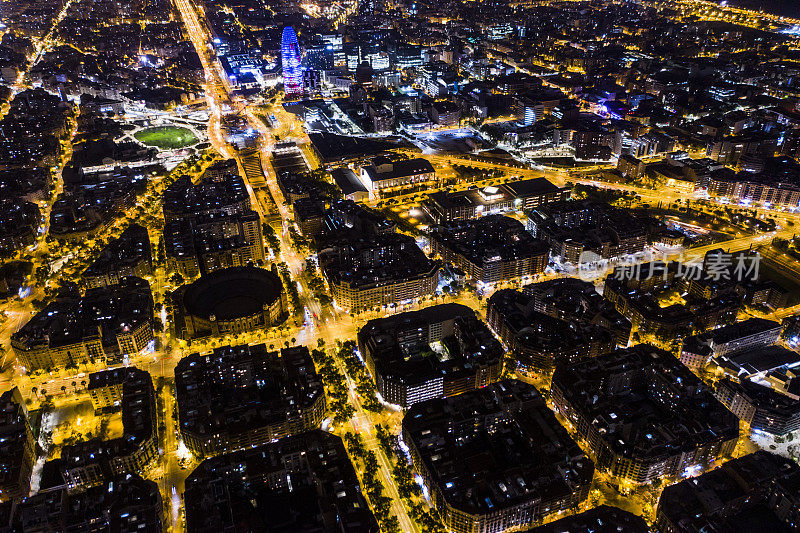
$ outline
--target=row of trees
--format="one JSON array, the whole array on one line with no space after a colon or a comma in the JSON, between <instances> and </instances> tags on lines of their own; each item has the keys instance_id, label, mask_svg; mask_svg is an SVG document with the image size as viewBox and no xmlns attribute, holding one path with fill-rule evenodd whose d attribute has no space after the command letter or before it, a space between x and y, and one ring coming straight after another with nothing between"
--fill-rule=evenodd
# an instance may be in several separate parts
<instances>
[{"instance_id":1,"label":"row of trees","mask_svg":"<svg viewBox=\"0 0 800 533\"><path fill-rule=\"evenodd\" d=\"M311 355L318 371L322 378L325 385L328 401L328 409L334 413L334 423L340 424L345 422L351 418L355 413L355 409L348 401L348 393L346 379L337 366L334 358L325 352L323 348L311 350Z\"/></svg>"},{"instance_id":2,"label":"row of trees","mask_svg":"<svg viewBox=\"0 0 800 533\"><path fill-rule=\"evenodd\" d=\"M393 465L392 470L392 475L399 494L405 505L411 517L425 533L444 533L445 529L442 524L439 513L435 510L428 510L420 499L422 492L420 486L416 483L411 466L406 458L396 453L398 449L396 438L386 426L380 424L376 426L377 439L382 450Z\"/></svg>"},{"instance_id":3,"label":"row of trees","mask_svg":"<svg viewBox=\"0 0 800 533\"><path fill-rule=\"evenodd\" d=\"M452 168L458 175L460 182L469 182L482 181L490 179L497 179L505 176L505 171L498 169L491 169L474 167L465 165L453 164Z\"/></svg>"},{"instance_id":4,"label":"row of trees","mask_svg":"<svg viewBox=\"0 0 800 533\"><path fill-rule=\"evenodd\" d=\"M633 202L641 199L635 192L610 189L577 183L572 186L572 196L577 199L587 199L592 201L612 204L619 201L623 204L629 205ZM572 185L568 181L567 186Z\"/></svg>"},{"instance_id":5,"label":"row of trees","mask_svg":"<svg viewBox=\"0 0 800 533\"><path fill-rule=\"evenodd\" d=\"M284 262L280 262L278 265L278 270L284 284L288 297L290 303L295 313L299 312L302 308L298 290L296 284L292 279L288 265Z\"/></svg>"},{"instance_id":6,"label":"row of trees","mask_svg":"<svg viewBox=\"0 0 800 533\"><path fill-rule=\"evenodd\" d=\"M267 242L270 249L275 257L278 257L280 253L280 241L275 231L270 224L266 223L262 223L262 229L263 235Z\"/></svg>"},{"instance_id":7,"label":"row of trees","mask_svg":"<svg viewBox=\"0 0 800 533\"><path fill-rule=\"evenodd\" d=\"M378 465L377 455L372 451L366 449L361 435L346 432L344 440L349 453L355 459L361 473L362 485L381 528L382 532L395 533L400 533L400 526L398 518L390 513L391 498L384 494L384 485L377 479Z\"/></svg>"},{"instance_id":8,"label":"row of trees","mask_svg":"<svg viewBox=\"0 0 800 533\"><path fill-rule=\"evenodd\" d=\"M322 168L318 168L304 173L311 183L312 189L321 197L334 201L342 198L342 192L340 188L335 185L328 172Z\"/></svg>"},{"instance_id":9,"label":"row of trees","mask_svg":"<svg viewBox=\"0 0 800 533\"><path fill-rule=\"evenodd\" d=\"M313 291L314 297L323 307L332 303L332 299L329 294L326 288L323 280L315 262L309 259L306 264L306 273L308 277L308 286Z\"/></svg>"},{"instance_id":10,"label":"row of trees","mask_svg":"<svg viewBox=\"0 0 800 533\"><path fill-rule=\"evenodd\" d=\"M354 341L349 340L344 342L337 355L343 361L347 373L352 380L356 382L356 390L361 397L363 407L369 411L374 412L381 412L383 407L377 399L375 386L363 362L356 354L356 346Z\"/></svg>"},{"instance_id":11,"label":"row of trees","mask_svg":"<svg viewBox=\"0 0 800 533\"><path fill-rule=\"evenodd\" d=\"M169 173L154 173L148 181L146 189L137 206L128 210L109 228L95 238L82 241L68 242L62 239L55 239L49 233L45 239L49 244L47 253L42 256L41 261L34 270L34 277L39 285L44 285L54 274L50 264L56 259L71 254L60 268L58 281L69 281L80 282L80 273L96 258L98 252L105 248L112 240L118 238L132 223L141 222L150 227L163 227L163 218L161 212L161 198L165 189L186 172L197 171L202 167L202 161L211 161L213 156L205 154L202 156L194 155L188 158ZM45 298L33 302L34 308L40 310L57 294L57 287L55 283L45 294Z\"/></svg>"},{"instance_id":12,"label":"row of trees","mask_svg":"<svg viewBox=\"0 0 800 533\"><path fill-rule=\"evenodd\" d=\"M292 248L296 251L301 251L307 249L309 246L309 240L302 236L299 232L292 223L288 228L289 237L292 244Z\"/></svg>"}]
</instances>

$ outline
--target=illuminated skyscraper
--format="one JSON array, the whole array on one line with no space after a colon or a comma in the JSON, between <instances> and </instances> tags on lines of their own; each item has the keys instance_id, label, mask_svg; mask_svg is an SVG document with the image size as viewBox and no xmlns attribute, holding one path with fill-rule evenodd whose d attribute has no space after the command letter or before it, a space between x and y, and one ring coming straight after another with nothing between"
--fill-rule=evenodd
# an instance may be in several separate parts
<instances>
[{"instance_id":1,"label":"illuminated skyscraper","mask_svg":"<svg viewBox=\"0 0 800 533\"><path fill-rule=\"evenodd\" d=\"M297 96L302 94L302 85L303 77L301 67L301 56L296 34L294 30L290 25L283 29L281 47L281 54L283 74L284 89L287 96Z\"/></svg>"}]
</instances>

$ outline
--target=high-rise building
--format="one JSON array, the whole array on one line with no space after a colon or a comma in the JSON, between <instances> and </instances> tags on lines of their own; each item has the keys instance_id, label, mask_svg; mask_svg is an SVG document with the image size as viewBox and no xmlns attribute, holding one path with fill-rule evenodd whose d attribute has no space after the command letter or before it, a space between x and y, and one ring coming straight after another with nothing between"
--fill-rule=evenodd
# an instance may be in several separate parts
<instances>
[{"instance_id":1,"label":"high-rise building","mask_svg":"<svg viewBox=\"0 0 800 533\"><path fill-rule=\"evenodd\" d=\"M290 25L283 29L281 45L281 54L283 74L284 89L286 96L298 96L302 94L302 85L303 79L302 75L300 50L295 31Z\"/></svg>"}]
</instances>

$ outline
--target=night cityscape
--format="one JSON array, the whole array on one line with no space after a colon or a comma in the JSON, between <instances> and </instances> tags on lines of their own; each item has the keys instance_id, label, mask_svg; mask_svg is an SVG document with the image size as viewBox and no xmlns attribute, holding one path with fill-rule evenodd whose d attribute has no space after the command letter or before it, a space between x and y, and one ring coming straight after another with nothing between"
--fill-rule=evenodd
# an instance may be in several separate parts
<instances>
[{"instance_id":1,"label":"night cityscape","mask_svg":"<svg viewBox=\"0 0 800 533\"><path fill-rule=\"evenodd\" d=\"M0 0L0 533L100 532L451 533L779 533L800 531L800 2L786 0Z\"/></svg>"}]
</instances>

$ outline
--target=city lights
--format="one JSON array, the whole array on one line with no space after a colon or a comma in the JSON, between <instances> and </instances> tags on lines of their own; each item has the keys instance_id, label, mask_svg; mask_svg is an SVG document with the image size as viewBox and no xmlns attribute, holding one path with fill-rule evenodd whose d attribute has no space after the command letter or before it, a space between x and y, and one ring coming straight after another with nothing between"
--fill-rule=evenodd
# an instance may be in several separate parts
<instances>
[{"instance_id":1,"label":"city lights","mask_svg":"<svg viewBox=\"0 0 800 533\"><path fill-rule=\"evenodd\" d=\"M9 529L148 531L264 530L411 533L485 533L611 530L633 533L798 529L800 517L800 269L800 160L800 15L792 1L706 0L549 0L533 2L345 0L266 3L256 0L3 0L0 12L0 375L0 494Z\"/></svg>"}]
</instances>

